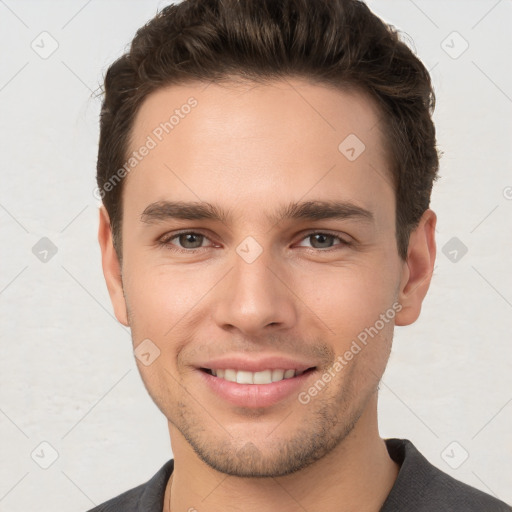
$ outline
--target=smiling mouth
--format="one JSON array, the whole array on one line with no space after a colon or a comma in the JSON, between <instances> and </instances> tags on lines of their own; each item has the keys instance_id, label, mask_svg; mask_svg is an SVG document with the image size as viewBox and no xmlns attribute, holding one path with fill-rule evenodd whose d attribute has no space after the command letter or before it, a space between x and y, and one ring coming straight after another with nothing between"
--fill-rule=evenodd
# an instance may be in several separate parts
<instances>
[{"instance_id":1,"label":"smiling mouth","mask_svg":"<svg viewBox=\"0 0 512 512\"><path fill-rule=\"evenodd\" d=\"M256 372L252 372L243 370L229 369L216 369L200 368L201 371L213 376L230 382L234 382L240 384L269 384L296 377L314 371L317 367L311 367L303 371L298 371L294 369L267 369Z\"/></svg>"}]
</instances>

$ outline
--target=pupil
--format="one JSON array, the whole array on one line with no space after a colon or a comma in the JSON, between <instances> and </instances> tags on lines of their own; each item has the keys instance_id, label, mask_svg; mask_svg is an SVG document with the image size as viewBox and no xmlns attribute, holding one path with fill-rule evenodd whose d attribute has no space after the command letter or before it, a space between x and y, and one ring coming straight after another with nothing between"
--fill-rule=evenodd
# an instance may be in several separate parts
<instances>
[{"instance_id":1,"label":"pupil","mask_svg":"<svg viewBox=\"0 0 512 512\"><path fill-rule=\"evenodd\" d=\"M198 235L190 234L184 234L186 235L181 235L180 239L180 243L186 247L189 248L196 248L200 246L201 245L199 239L202 235L196 236ZM188 243L192 244L193 247L187 246ZM195 241L194 243L194 239L196 239Z\"/></svg>"},{"instance_id":2,"label":"pupil","mask_svg":"<svg viewBox=\"0 0 512 512\"><path fill-rule=\"evenodd\" d=\"M314 239L321 244L326 243L326 240L331 237L331 235L317 234L318 235L313 235Z\"/></svg>"}]
</instances>

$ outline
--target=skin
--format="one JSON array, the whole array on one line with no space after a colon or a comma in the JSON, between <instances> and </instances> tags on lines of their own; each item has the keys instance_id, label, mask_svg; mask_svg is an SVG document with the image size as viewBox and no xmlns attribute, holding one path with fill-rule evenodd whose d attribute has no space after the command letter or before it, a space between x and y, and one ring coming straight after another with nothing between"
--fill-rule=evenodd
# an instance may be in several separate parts
<instances>
[{"instance_id":1,"label":"skin","mask_svg":"<svg viewBox=\"0 0 512 512\"><path fill-rule=\"evenodd\" d=\"M390 354L394 325L409 325L418 318L434 267L436 214L427 209L410 238L407 261L399 259L395 233L395 200L377 108L372 100L358 91L340 91L299 79L286 79L258 85L239 82L209 85L194 83L160 89L147 97L136 117L129 151L139 149L153 129L193 95L199 104L127 175L123 190L122 269L114 249L107 211L101 206L99 233L103 270L117 319L131 328L134 347L149 337L161 353L148 367L136 361L147 390L168 421L175 466L171 485L167 488L164 507L167 511L170 491L172 512L191 510L226 511L378 511L392 487L400 468L390 459L383 439L379 436L377 413L378 385ZM401 311L307 404L301 404L295 393L273 406L262 408L236 407L217 396L204 384L195 366L200 360L225 354L284 355L312 362L317 368L304 385L304 392L349 348L358 335L395 304L401 304ZM345 200L373 212L373 223L352 219L296 220L270 221L267 216L291 201ZM149 223L140 220L147 205L164 200L210 202L233 214L229 221L165 219ZM350 161L337 149L340 142L353 132L367 147L355 161ZM248 235L258 241L263 253L249 264L235 250ZM195 239L171 238L172 233L185 229L204 235ZM335 234L326 238L311 236L311 231ZM166 234L167 246L157 244ZM173 252L173 246L189 253Z\"/></svg>"}]
</instances>

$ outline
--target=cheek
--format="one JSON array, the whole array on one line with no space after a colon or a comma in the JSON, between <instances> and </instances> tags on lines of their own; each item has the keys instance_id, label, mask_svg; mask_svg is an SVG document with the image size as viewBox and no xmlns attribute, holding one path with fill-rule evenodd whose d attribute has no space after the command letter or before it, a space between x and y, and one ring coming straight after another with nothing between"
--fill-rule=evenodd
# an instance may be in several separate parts
<instances>
[{"instance_id":1,"label":"cheek","mask_svg":"<svg viewBox=\"0 0 512 512\"><path fill-rule=\"evenodd\" d=\"M135 343L148 337L157 343L162 351L167 351L174 345L171 340L180 340L179 345L189 339L199 321L205 321L210 311L205 306L220 277L226 272L226 268L216 269L203 265L187 265L153 264L140 257L137 262L134 258L126 268L126 278L124 286L130 317L130 325Z\"/></svg>"},{"instance_id":2,"label":"cheek","mask_svg":"<svg viewBox=\"0 0 512 512\"><path fill-rule=\"evenodd\" d=\"M380 253L376 255L354 258L341 264L308 263L281 269L281 273L291 291L283 293L299 312L298 324L306 328L314 323L327 337L329 333L339 339L353 339L363 330L375 324L376 320L392 306L394 299L394 271L386 261L390 261L389 255ZM180 331L215 294L205 297L215 286L226 271L226 266L198 264L151 264L144 256L144 252L131 251L132 258L125 260L126 268L124 285L132 320L132 332L136 334L135 343L140 336L159 339ZM224 300L217 295L215 300Z\"/></svg>"},{"instance_id":3,"label":"cheek","mask_svg":"<svg viewBox=\"0 0 512 512\"><path fill-rule=\"evenodd\" d=\"M191 268L185 270L177 266L163 265L151 266L146 263L133 260L126 267L126 274L127 278L124 282L124 287L132 319L132 331L136 330L138 336L143 335L147 337L153 336L160 338L166 336L176 323L182 320L186 322L186 315L191 312L215 281L208 271L196 271Z\"/></svg>"},{"instance_id":4,"label":"cheek","mask_svg":"<svg viewBox=\"0 0 512 512\"><path fill-rule=\"evenodd\" d=\"M311 310L334 332L334 336L345 339L357 336L364 328L372 326L380 316L393 306L394 290L389 272L384 272L372 263L365 265L354 265L349 267L339 268L332 267L300 279L295 283L300 292L296 294L300 297L305 297L306 311Z\"/></svg>"},{"instance_id":5,"label":"cheek","mask_svg":"<svg viewBox=\"0 0 512 512\"><path fill-rule=\"evenodd\" d=\"M208 282L200 276L204 273L185 270L178 267L167 266L163 266L150 269L141 286L148 286L147 295L152 295L148 298L151 307L165 311L174 311L180 315L189 310L196 304L200 297L204 287Z\"/></svg>"}]
</instances>

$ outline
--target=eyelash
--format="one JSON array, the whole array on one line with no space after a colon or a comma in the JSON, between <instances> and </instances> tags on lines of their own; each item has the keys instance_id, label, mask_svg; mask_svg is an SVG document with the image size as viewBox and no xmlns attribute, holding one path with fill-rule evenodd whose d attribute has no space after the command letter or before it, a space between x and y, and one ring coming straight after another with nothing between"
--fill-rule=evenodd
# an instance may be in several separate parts
<instances>
[{"instance_id":1,"label":"eyelash","mask_svg":"<svg viewBox=\"0 0 512 512\"><path fill-rule=\"evenodd\" d=\"M207 249L209 247L201 247L193 249L186 249L178 247L171 243L171 241L183 235L190 235L190 234L203 236L204 238L209 239L206 235L200 232L192 231L181 231L183 232L173 233L171 237L166 235L157 241L158 246L175 252L182 253L193 254L203 249ZM326 235L339 240L342 247L334 247L326 249L317 249L312 247L308 248L318 253L319 252L323 253L330 252L352 245L352 244L334 233L323 231L313 231L306 234L301 238L301 242L315 235Z\"/></svg>"}]
</instances>

